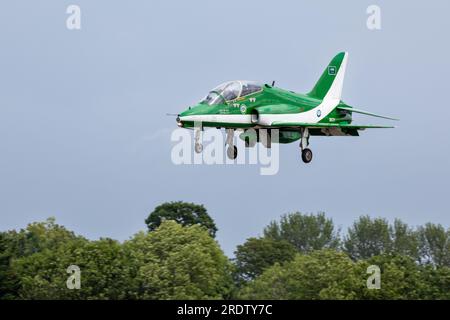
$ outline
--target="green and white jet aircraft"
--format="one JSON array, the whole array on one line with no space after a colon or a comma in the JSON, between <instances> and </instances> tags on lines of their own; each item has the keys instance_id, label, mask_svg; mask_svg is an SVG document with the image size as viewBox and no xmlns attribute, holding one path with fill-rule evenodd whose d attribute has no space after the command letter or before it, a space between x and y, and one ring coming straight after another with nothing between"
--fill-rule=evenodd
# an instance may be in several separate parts
<instances>
[{"instance_id":1,"label":"green and white jet aircraft","mask_svg":"<svg viewBox=\"0 0 450 320\"><path fill-rule=\"evenodd\" d=\"M258 142L262 142L264 146L270 148L272 140L270 130L279 129L279 143L291 143L300 139L301 154L303 162L308 163L312 160L312 152L309 148L309 136L359 136L358 131L370 128L394 128L393 126L371 125L360 125L352 124L352 114L357 113L392 120L396 119L353 108L342 101L341 96L348 57L348 52L341 52L333 58L312 90L306 94L300 94L274 87L274 83L264 85L251 81L233 81L222 84L212 90L201 102L179 114L176 120L179 127L198 129L195 135L195 151L199 154L204 148L199 141L200 137L199 131L206 127L225 128L227 135L227 156L231 159L237 158L237 148L233 144L234 130L241 130L240 138L245 141L246 147L252 147Z\"/></svg>"}]
</instances>

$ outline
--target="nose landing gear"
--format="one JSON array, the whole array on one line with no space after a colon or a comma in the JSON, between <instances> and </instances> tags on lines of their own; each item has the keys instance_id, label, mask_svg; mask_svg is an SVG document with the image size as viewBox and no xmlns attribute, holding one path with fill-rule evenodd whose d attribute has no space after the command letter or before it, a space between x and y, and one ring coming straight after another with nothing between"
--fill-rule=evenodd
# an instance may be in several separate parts
<instances>
[{"instance_id":1,"label":"nose landing gear","mask_svg":"<svg viewBox=\"0 0 450 320\"><path fill-rule=\"evenodd\" d=\"M236 146L233 143L234 133L234 129L226 129L226 135L227 133L226 141L226 145L228 145L227 152L227 157L232 160L236 159L238 154L238 150ZM200 142L200 136L202 128L196 128L195 130L194 139L195 137L194 151L199 154L203 152L203 146Z\"/></svg>"},{"instance_id":2,"label":"nose landing gear","mask_svg":"<svg viewBox=\"0 0 450 320\"><path fill-rule=\"evenodd\" d=\"M203 145L200 143L195 143L194 149L197 154L198 152L198 154L202 152L203 150Z\"/></svg>"},{"instance_id":3,"label":"nose landing gear","mask_svg":"<svg viewBox=\"0 0 450 320\"><path fill-rule=\"evenodd\" d=\"M201 130L202 130L201 128L197 128L198 129L195 129L194 139L195 137L194 151L199 154L200 153L203 151L203 146L200 142L200 138Z\"/></svg>"},{"instance_id":4,"label":"nose landing gear","mask_svg":"<svg viewBox=\"0 0 450 320\"><path fill-rule=\"evenodd\" d=\"M238 152L238 151L237 147L233 145L234 129L226 129L226 135L227 133L226 141L226 145L228 145L227 152L227 157L232 160L236 159Z\"/></svg>"}]
</instances>

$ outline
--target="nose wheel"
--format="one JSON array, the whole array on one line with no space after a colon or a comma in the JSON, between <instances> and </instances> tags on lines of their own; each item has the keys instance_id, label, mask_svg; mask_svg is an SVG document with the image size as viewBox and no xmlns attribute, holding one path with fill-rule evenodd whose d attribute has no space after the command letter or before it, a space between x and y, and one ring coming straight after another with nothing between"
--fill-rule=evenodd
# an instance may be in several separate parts
<instances>
[{"instance_id":1,"label":"nose wheel","mask_svg":"<svg viewBox=\"0 0 450 320\"><path fill-rule=\"evenodd\" d=\"M203 151L203 145L200 143L195 143L194 148L195 152L199 154L200 153Z\"/></svg>"},{"instance_id":2,"label":"nose wheel","mask_svg":"<svg viewBox=\"0 0 450 320\"><path fill-rule=\"evenodd\" d=\"M194 151L199 154L200 153L203 151L203 146L200 142L201 135L201 131L204 129L201 127L199 127L194 129L194 136L195 142L194 147Z\"/></svg>"}]
</instances>

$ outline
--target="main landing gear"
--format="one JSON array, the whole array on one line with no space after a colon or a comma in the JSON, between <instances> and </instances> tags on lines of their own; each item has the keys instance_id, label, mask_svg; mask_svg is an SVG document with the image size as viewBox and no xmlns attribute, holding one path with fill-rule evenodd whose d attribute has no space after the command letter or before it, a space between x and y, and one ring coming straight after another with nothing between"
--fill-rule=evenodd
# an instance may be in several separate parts
<instances>
[{"instance_id":1,"label":"main landing gear","mask_svg":"<svg viewBox=\"0 0 450 320\"><path fill-rule=\"evenodd\" d=\"M309 137L310 137L309 133L308 128L302 128L301 131L301 138L300 142L301 154L302 159L304 163L309 163L312 161L313 155L312 151L308 148L309 144Z\"/></svg>"},{"instance_id":2,"label":"main landing gear","mask_svg":"<svg viewBox=\"0 0 450 320\"><path fill-rule=\"evenodd\" d=\"M234 129L226 129L226 135L227 133L226 141L226 145L228 145L227 152L227 157L232 160L236 159L238 154L238 150L236 146L233 145L234 131ZM203 146L200 142L200 140L201 128L196 128L195 131L194 136L195 140L194 149L196 153L201 153L203 150Z\"/></svg>"},{"instance_id":3,"label":"main landing gear","mask_svg":"<svg viewBox=\"0 0 450 320\"><path fill-rule=\"evenodd\" d=\"M226 135L227 133L226 141L226 145L228 145L227 151L227 155L229 159L233 160L236 159L238 152L238 151L237 147L233 145L234 129L226 129Z\"/></svg>"}]
</instances>

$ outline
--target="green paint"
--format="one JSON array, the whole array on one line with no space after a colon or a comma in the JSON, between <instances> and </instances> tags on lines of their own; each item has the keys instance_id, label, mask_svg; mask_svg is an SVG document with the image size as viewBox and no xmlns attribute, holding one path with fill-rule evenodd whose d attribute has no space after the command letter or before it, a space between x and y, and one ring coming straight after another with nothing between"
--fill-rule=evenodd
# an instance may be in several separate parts
<instances>
[{"instance_id":1,"label":"green paint","mask_svg":"<svg viewBox=\"0 0 450 320\"><path fill-rule=\"evenodd\" d=\"M252 82L236 81L224 84L212 90L206 99L179 114L179 126L186 128L192 128L196 121L201 121L203 127L246 129L250 128L259 129L280 129L280 143L289 143L300 139L300 133L303 128L310 128L310 135L343 135L358 136L358 131L370 128L392 128L388 126L352 125L352 113L388 118L353 108L340 100L342 81L347 61L347 56L346 52L341 52L332 59L311 91L306 94L301 94L268 85L258 85ZM248 136L241 135L242 140Z\"/></svg>"}]
</instances>

